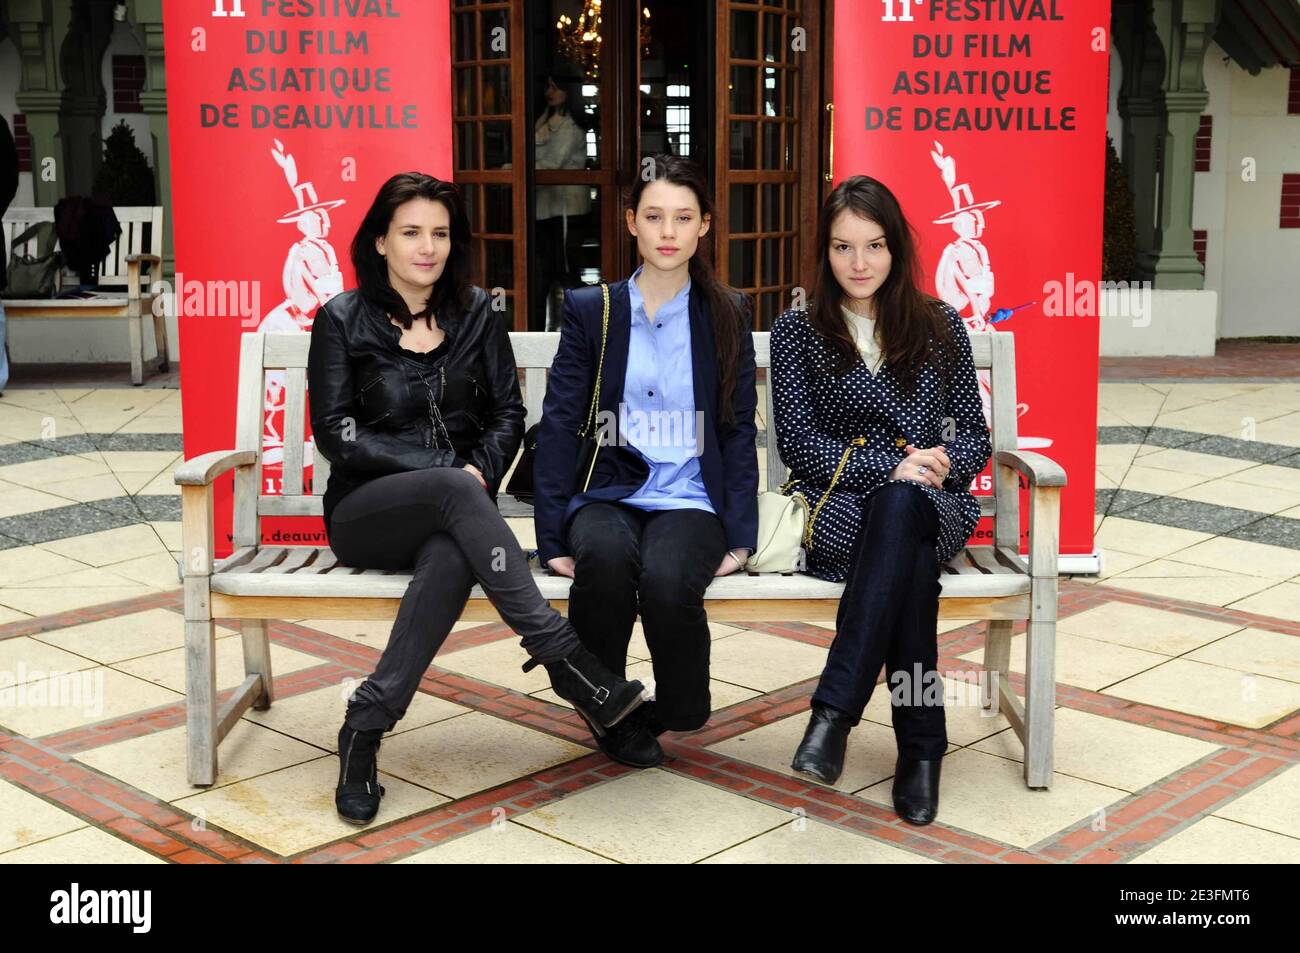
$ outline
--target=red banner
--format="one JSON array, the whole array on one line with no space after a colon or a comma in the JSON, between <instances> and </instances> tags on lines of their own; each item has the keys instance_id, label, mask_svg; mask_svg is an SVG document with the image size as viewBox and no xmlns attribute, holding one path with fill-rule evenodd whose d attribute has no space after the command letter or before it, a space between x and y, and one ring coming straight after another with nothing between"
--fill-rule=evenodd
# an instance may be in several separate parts
<instances>
[{"instance_id":1,"label":"red banner","mask_svg":"<svg viewBox=\"0 0 1300 953\"><path fill-rule=\"evenodd\" d=\"M414 170L451 178L449 0L167 0L164 16L176 267L175 300L184 359L181 372L185 457L234 446L239 337L246 330L308 332L319 306L353 283L348 250L355 230L382 182L397 172ZM278 493L283 435L283 377L268 373L265 399L263 493ZM325 544L321 521L267 519L261 524L265 541ZM215 508L217 557L231 552L231 479L227 476L218 485ZM303 459L310 464L314 450L309 434Z\"/></svg>"},{"instance_id":2,"label":"red banner","mask_svg":"<svg viewBox=\"0 0 1300 953\"><path fill-rule=\"evenodd\" d=\"M1096 311L1101 264L1110 0L840 0L834 11L834 179L865 173L883 181L896 195L918 234L926 290L956 307L970 329L1015 333L1020 445L1044 453L1066 468L1069 483L1062 495L1061 554L1092 554L1095 471L1099 326ZM976 493L991 489L988 472L976 481ZM975 535L990 540L987 520ZM980 385L987 401L987 374Z\"/></svg>"}]
</instances>

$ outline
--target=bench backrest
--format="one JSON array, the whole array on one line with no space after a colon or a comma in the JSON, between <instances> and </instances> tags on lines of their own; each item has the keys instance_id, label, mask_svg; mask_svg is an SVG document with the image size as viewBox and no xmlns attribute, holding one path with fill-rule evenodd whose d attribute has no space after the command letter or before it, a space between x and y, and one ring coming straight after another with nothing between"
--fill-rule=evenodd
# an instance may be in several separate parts
<instances>
[{"instance_id":1,"label":"bench backrest","mask_svg":"<svg viewBox=\"0 0 1300 953\"><path fill-rule=\"evenodd\" d=\"M258 451L259 463L251 471L235 476L235 546L255 545L260 538L259 516L321 515L321 498L328 480L329 464L316 448L311 486L305 486L303 452L306 415L306 370L310 339L308 333L243 333L239 374L235 449ZM994 451L1016 449L1018 442L1013 334L1009 332L969 333L976 369L990 371L992 395L992 443ZM523 394L528 426L540 419L548 373L559 343L559 332L514 332L510 335L517 365L523 372ZM264 423L265 373L269 370L283 371L285 412L281 495L263 495L260 464ZM980 497L983 515L995 517L997 545L1019 548L1018 477L1009 467L993 467L993 495ZM771 387L765 385L762 418L767 428L767 486L775 490L789 474L776 449ZM753 332L756 365L762 370L770 367L769 332Z\"/></svg>"},{"instance_id":2,"label":"bench backrest","mask_svg":"<svg viewBox=\"0 0 1300 953\"><path fill-rule=\"evenodd\" d=\"M163 207L149 207L115 207L114 211L122 230L118 240L113 244L100 269L99 284L110 288L127 287L127 256L134 254L162 254ZM2 222L4 260L8 262L13 246L13 239L36 222L54 222L54 209L50 207L34 208L10 208L5 211ZM35 255L35 241L28 238L17 251Z\"/></svg>"}]
</instances>

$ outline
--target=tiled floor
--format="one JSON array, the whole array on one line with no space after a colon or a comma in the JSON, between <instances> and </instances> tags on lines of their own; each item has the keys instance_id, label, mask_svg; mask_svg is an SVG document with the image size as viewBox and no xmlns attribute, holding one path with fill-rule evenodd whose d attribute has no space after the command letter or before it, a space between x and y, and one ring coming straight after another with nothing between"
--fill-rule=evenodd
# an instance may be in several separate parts
<instances>
[{"instance_id":1,"label":"tiled floor","mask_svg":"<svg viewBox=\"0 0 1300 953\"><path fill-rule=\"evenodd\" d=\"M173 377L136 389L52 375L46 387L10 388L0 400L0 862L582 862L1144 863L1300 860L1300 380L1160 380L1161 365L1146 362L1126 380L1100 384L1097 540L1105 555L1102 574L1063 581L1057 656L1056 776L1050 791L1029 791L1021 778L1022 746L1002 716L988 717L970 678L982 659L983 626L956 621L940 627L950 743L939 822L920 830L900 823L888 805L895 755L887 695L877 691L851 741L846 772L834 788L810 784L787 769L832 631L792 619L712 628L713 719L701 733L665 736L671 759L659 770L632 772L595 753L578 720L553 694L541 669L524 675L517 641L501 624L459 624L379 758L387 795L376 825L358 831L334 815L335 738L349 689L369 672L386 642L388 624L304 619L272 623L277 699L268 712L248 712L220 747L220 778L206 790L185 783L182 627L175 561L180 546L178 498L169 476L181 454L180 400ZM233 687L243 674L237 622L218 628L218 684ZM1284 377L1281 359L1257 351L1209 366ZM639 631L630 646L629 671L649 676L648 652ZM533 541L526 513L505 505L524 546ZM1168 361L1163 368L1181 378L1207 366Z\"/></svg>"}]
</instances>

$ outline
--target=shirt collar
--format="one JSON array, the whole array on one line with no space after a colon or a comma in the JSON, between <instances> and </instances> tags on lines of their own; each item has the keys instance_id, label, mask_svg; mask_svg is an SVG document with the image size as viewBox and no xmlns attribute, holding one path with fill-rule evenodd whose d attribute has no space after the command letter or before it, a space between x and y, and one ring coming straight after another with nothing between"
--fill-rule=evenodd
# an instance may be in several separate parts
<instances>
[{"instance_id":1,"label":"shirt collar","mask_svg":"<svg viewBox=\"0 0 1300 953\"><path fill-rule=\"evenodd\" d=\"M644 300L636 281L643 271L644 264L638 266L636 270L628 281L628 287L632 314L645 314L644 305ZM688 280L681 290L669 301L662 305L656 317L668 312L668 314L676 313L678 306L688 298L692 287L692 283L688 272Z\"/></svg>"}]
</instances>

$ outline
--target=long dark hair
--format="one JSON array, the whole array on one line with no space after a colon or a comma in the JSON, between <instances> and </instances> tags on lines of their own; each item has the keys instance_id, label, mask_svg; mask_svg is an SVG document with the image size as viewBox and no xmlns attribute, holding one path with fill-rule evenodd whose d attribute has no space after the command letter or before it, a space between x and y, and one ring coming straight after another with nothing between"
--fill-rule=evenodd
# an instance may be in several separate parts
<instances>
[{"instance_id":1,"label":"long dark hair","mask_svg":"<svg viewBox=\"0 0 1300 953\"><path fill-rule=\"evenodd\" d=\"M454 184L419 172L395 174L383 184L358 229L351 245L351 256L361 296L410 329L413 317L403 298L393 289L388 277L387 261L375 248L375 240L386 235L397 208L413 199L422 198L438 202L448 210L450 224L451 251L441 275L434 285L428 300L430 311L436 315L446 306L454 303L467 310L472 302L469 258L471 233L460 192Z\"/></svg>"},{"instance_id":2,"label":"long dark hair","mask_svg":"<svg viewBox=\"0 0 1300 953\"><path fill-rule=\"evenodd\" d=\"M817 231L819 266L809 322L834 348L840 358L834 370L837 376L849 372L859 352L839 307L845 295L831 268L829 253L832 225L836 217L845 210L881 225L892 260L890 274L873 296L876 327L880 338L882 356L905 392L911 392L921 368L930 357L936 344L943 359L951 358L951 337L941 302L920 290L919 265L914 233L893 193L878 180L861 174L844 179L827 197L820 214Z\"/></svg>"},{"instance_id":3,"label":"long dark hair","mask_svg":"<svg viewBox=\"0 0 1300 953\"><path fill-rule=\"evenodd\" d=\"M743 305L744 295L719 280L712 266L713 229L702 238L696 252L689 260L688 271L693 287L703 292L710 310L718 371L719 391L718 397L721 419L729 424L734 422L733 402L736 380L736 368L740 345L740 335L751 331ZM702 215L708 215L713 222L717 215L703 172L698 165L690 160L670 154L660 154L650 158L649 177L644 173L638 177L630 195L630 206L634 214L639 207L642 195L649 182L660 180L689 188L696 196Z\"/></svg>"},{"instance_id":4,"label":"long dark hair","mask_svg":"<svg viewBox=\"0 0 1300 953\"><path fill-rule=\"evenodd\" d=\"M559 107L553 107L545 101L545 81L542 85L542 93L539 100L542 104L534 126L538 126L556 114L569 116L579 128L585 131L591 128L592 117L587 114L585 98L582 91L583 82L581 78L550 73L543 79L548 79L565 93L565 101Z\"/></svg>"}]
</instances>

